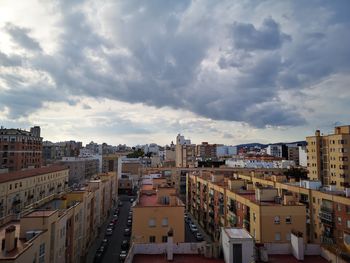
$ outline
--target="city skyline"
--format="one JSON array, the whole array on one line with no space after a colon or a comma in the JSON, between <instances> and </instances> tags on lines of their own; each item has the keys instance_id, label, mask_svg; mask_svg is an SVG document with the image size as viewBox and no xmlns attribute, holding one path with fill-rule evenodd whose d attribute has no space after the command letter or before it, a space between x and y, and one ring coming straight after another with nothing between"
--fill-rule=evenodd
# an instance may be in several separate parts
<instances>
[{"instance_id":1,"label":"city skyline","mask_svg":"<svg viewBox=\"0 0 350 263\"><path fill-rule=\"evenodd\" d=\"M348 87L350 63L350 38L348 32L350 19L347 14L350 5L348 1L314 1L248 1L233 4L230 0L214 3L207 1L178 1L174 2L154 1L141 4L137 1L97 3L93 1L52 1L48 2L28 1L20 5L10 1L0 1L0 124L7 128L27 128L34 125L41 126L43 139L52 141L77 140L86 144L92 140L99 143L136 145L154 142L161 145L170 144L179 132L197 144L203 141L233 145L252 142L267 143L304 140L317 129L326 134L332 132L334 125L347 125L350 121L348 114L350 94Z\"/></svg>"}]
</instances>

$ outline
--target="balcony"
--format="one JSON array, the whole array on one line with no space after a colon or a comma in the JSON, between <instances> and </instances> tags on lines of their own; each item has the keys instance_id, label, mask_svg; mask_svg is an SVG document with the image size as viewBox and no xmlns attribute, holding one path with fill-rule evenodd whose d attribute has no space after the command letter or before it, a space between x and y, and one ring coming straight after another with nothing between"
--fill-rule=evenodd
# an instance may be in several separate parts
<instances>
[{"instance_id":1,"label":"balcony","mask_svg":"<svg viewBox=\"0 0 350 263\"><path fill-rule=\"evenodd\" d=\"M320 212L319 213L319 217L322 223L330 225L333 225L334 223L333 212L330 208L324 207L321 206Z\"/></svg>"},{"instance_id":2,"label":"balcony","mask_svg":"<svg viewBox=\"0 0 350 263\"><path fill-rule=\"evenodd\" d=\"M19 199L15 199L17 200L14 200L12 205L15 206L20 204L21 202L21 200Z\"/></svg>"},{"instance_id":3,"label":"balcony","mask_svg":"<svg viewBox=\"0 0 350 263\"><path fill-rule=\"evenodd\" d=\"M212 218L214 218L214 212L213 211L209 211L209 216Z\"/></svg>"},{"instance_id":4,"label":"balcony","mask_svg":"<svg viewBox=\"0 0 350 263\"><path fill-rule=\"evenodd\" d=\"M237 217L234 215L229 217L229 222L232 227L236 226L237 221Z\"/></svg>"}]
</instances>

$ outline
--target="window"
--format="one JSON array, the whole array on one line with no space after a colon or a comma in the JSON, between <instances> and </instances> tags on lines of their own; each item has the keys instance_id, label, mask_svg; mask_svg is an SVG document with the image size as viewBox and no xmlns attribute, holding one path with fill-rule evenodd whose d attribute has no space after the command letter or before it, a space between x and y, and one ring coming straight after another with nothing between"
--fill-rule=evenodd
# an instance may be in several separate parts
<instances>
[{"instance_id":1,"label":"window","mask_svg":"<svg viewBox=\"0 0 350 263\"><path fill-rule=\"evenodd\" d=\"M156 226L156 222L154 218L152 219L150 219L148 224L150 228L151 227L155 227Z\"/></svg>"},{"instance_id":2,"label":"window","mask_svg":"<svg viewBox=\"0 0 350 263\"><path fill-rule=\"evenodd\" d=\"M275 224L280 224L280 217L279 216L275 216L274 221Z\"/></svg>"},{"instance_id":3,"label":"window","mask_svg":"<svg viewBox=\"0 0 350 263\"><path fill-rule=\"evenodd\" d=\"M155 243L156 239L156 237L154 236L149 236L149 243Z\"/></svg>"},{"instance_id":4,"label":"window","mask_svg":"<svg viewBox=\"0 0 350 263\"><path fill-rule=\"evenodd\" d=\"M342 220L341 217L336 218L338 219L338 224L341 225L342 224Z\"/></svg>"},{"instance_id":5,"label":"window","mask_svg":"<svg viewBox=\"0 0 350 263\"><path fill-rule=\"evenodd\" d=\"M347 220L347 228L349 228L350 230L350 220Z\"/></svg>"},{"instance_id":6,"label":"window","mask_svg":"<svg viewBox=\"0 0 350 263\"><path fill-rule=\"evenodd\" d=\"M256 215L257 214L253 213L253 221L256 222Z\"/></svg>"},{"instance_id":7,"label":"window","mask_svg":"<svg viewBox=\"0 0 350 263\"><path fill-rule=\"evenodd\" d=\"M276 241L280 241L281 240L281 236L280 232L276 232L275 235L275 239Z\"/></svg>"},{"instance_id":8,"label":"window","mask_svg":"<svg viewBox=\"0 0 350 263\"><path fill-rule=\"evenodd\" d=\"M291 216L287 216L285 220L286 224L291 224L292 223Z\"/></svg>"},{"instance_id":9,"label":"window","mask_svg":"<svg viewBox=\"0 0 350 263\"><path fill-rule=\"evenodd\" d=\"M39 248L39 263L44 263L45 261L45 243L42 243Z\"/></svg>"},{"instance_id":10,"label":"window","mask_svg":"<svg viewBox=\"0 0 350 263\"><path fill-rule=\"evenodd\" d=\"M162 236L162 242L165 243L167 242L167 236Z\"/></svg>"},{"instance_id":11,"label":"window","mask_svg":"<svg viewBox=\"0 0 350 263\"><path fill-rule=\"evenodd\" d=\"M165 227L163 226L168 226L168 218L163 218L162 221L162 226Z\"/></svg>"}]
</instances>

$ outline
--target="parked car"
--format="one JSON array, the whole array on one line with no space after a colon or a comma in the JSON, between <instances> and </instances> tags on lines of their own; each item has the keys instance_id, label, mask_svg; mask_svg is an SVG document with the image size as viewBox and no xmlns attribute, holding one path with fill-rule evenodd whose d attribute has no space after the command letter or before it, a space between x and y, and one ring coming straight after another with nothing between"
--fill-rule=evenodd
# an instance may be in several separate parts
<instances>
[{"instance_id":1,"label":"parked car","mask_svg":"<svg viewBox=\"0 0 350 263\"><path fill-rule=\"evenodd\" d=\"M115 224L111 222L110 224L109 222L108 228L114 229L115 228Z\"/></svg>"},{"instance_id":2,"label":"parked car","mask_svg":"<svg viewBox=\"0 0 350 263\"><path fill-rule=\"evenodd\" d=\"M130 228L125 228L124 231L124 236L130 236L131 234Z\"/></svg>"},{"instance_id":3,"label":"parked car","mask_svg":"<svg viewBox=\"0 0 350 263\"><path fill-rule=\"evenodd\" d=\"M196 240L199 241L203 241L203 237L202 234L197 232L196 235Z\"/></svg>"},{"instance_id":4,"label":"parked car","mask_svg":"<svg viewBox=\"0 0 350 263\"><path fill-rule=\"evenodd\" d=\"M134 202L134 198L130 198L130 202L133 203Z\"/></svg>"},{"instance_id":5,"label":"parked car","mask_svg":"<svg viewBox=\"0 0 350 263\"><path fill-rule=\"evenodd\" d=\"M120 262L124 262L124 260L125 260L127 256L127 252L125 251L121 251L119 258Z\"/></svg>"},{"instance_id":6,"label":"parked car","mask_svg":"<svg viewBox=\"0 0 350 263\"><path fill-rule=\"evenodd\" d=\"M127 219L130 220L132 220L132 215L129 215Z\"/></svg>"},{"instance_id":7,"label":"parked car","mask_svg":"<svg viewBox=\"0 0 350 263\"><path fill-rule=\"evenodd\" d=\"M123 205L124 204L120 201L118 204L118 207L122 207Z\"/></svg>"},{"instance_id":8,"label":"parked car","mask_svg":"<svg viewBox=\"0 0 350 263\"><path fill-rule=\"evenodd\" d=\"M102 246L106 248L107 248L109 243L108 239L103 239L100 246Z\"/></svg>"},{"instance_id":9,"label":"parked car","mask_svg":"<svg viewBox=\"0 0 350 263\"><path fill-rule=\"evenodd\" d=\"M112 236L113 232L113 229L111 228L107 228L105 235L108 236Z\"/></svg>"},{"instance_id":10,"label":"parked car","mask_svg":"<svg viewBox=\"0 0 350 263\"><path fill-rule=\"evenodd\" d=\"M132 221L130 220L127 221L127 226L130 227L132 226Z\"/></svg>"},{"instance_id":11,"label":"parked car","mask_svg":"<svg viewBox=\"0 0 350 263\"><path fill-rule=\"evenodd\" d=\"M190 227L191 232L193 233L198 232L197 226L195 224L191 224Z\"/></svg>"},{"instance_id":12,"label":"parked car","mask_svg":"<svg viewBox=\"0 0 350 263\"><path fill-rule=\"evenodd\" d=\"M123 240L121 245L121 249L124 250L128 250L130 245L129 241L127 240Z\"/></svg>"}]
</instances>

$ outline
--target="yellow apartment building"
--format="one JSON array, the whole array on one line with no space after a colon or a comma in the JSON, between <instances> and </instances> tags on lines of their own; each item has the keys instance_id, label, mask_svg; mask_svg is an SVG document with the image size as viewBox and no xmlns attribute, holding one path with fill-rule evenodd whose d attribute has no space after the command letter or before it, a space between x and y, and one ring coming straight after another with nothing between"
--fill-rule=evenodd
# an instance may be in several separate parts
<instances>
[{"instance_id":1,"label":"yellow apartment building","mask_svg":"<svg viewBox=\"0 0 350 263\"><path fill-rule=\"evenodd\" d=\"M81 220L82 218L82 223L83 239L81 243L82 249L85 254L93 241L94 241L96 228L94 224L94 216L96 212L94 206L95 203L94 198L94 192L87 189L78 189L67 193L65 196L67 203L77 202L75 201L81 202L83 206L82 215Z\"/></svg>"},{"instance_id":2,"label":"yellow apartment building","mask_svg":"<svg viewBox=\"0 0 350 263\"><path fill-rule=\"evenodd\" d=\"M318 130L315 132L315 136L306 137L307 145L307 158L308 162L307 165L310 179L319 180L325 185L336 185L336 187L342 189L350 187L350 172L349 168L350 162L349 158L350 148L350 125L345 126L339 126L335 127L334 134L324 135Z\"/></svg>"},{"instance_id":3,"label":"yellow apartment building","mask_svg":"<svg viewBox=\"0 0 350 263\"><path fill-rule=\"evenodd\" d=\"M329 245L331 249L337 247L346 253L350 253L350 193L347 191L340 191L335 189L335 187L321 187L321 182L313 180L304 180L300 182L290 182L283 176L273 175L275 176L268 176L261 174L253 173L250 175L244 175L236 174L244 183L250 183L253 185L269 186L278 189L279 196L288 193L291 199L305 205L306 211L306 226L307 242L325 245Z\"/></svg>"},{"instance_id":4,"label":"yellow apartment building","mask_svg":"<svg viewBox=\"0 0 350 263\"><path fill-rule=\"evenodd\" d=\"M156 188L151 184L142 185L139 197L137 199L136 204L132 207L133 213L132 234L131 238L132 242L139 243L158 243L167 242L167 237L169 230L173 230L173 238L174 242L184 242L185 238L184 213L185 206L181 200L177 197L175 188L159 184Z\"/></svg>"},{"instance_id":5,"label":"yellow apartment building","mask_svg":"<svg viewBox=\"0 0 350 263\"><path fill-rule=\"evenodd\" d=\"M41 167L23 171L18 171L10 173L1 174L0 179L0 218L2 218L13 214L17 214L27 207L33 205L39 201L59 193L64 192L67 188L69 169L63 166L54 165L56 166Z\"/></svg>"},{"instance_id":6,"label":"yellow apartment building","mask_svg":"<svg viewBox=\"0 0 350 263\"><path fill-rule=\"evenodd\" d=\"M215 240L220 240L220 227L244 227L254 237L256 242L261 243L283 243L290 242L290 236L292 231L296 231L302 234L305 242L307 238L306 231L306 209L304 205L293 200L289 194L279 195L278 189L271 187L256 186L241 179L234 179L228 180L222 175L188 175L188 181L187 200L188 204L188 208L201 225Z\"/></svg>"},{"instance_id":7,"label":"yellow apartment building","mask_svg":"<svg viewBox=\"0 0 350 263\"><path fill-rule=\"evenodd\" d=\"M7 224L0 227L0 236L3 245L1 249L0 258L0 262L22 263L43 262L49 262L50 256L48 248L50 244L50 239L49 232L44 230L32 231L32 228L27 228L21 227L20 223L17 219L17 221L12 221ZM25 233L25 235L20 235L21 231Z\"/></svg>"}]
</instances>

